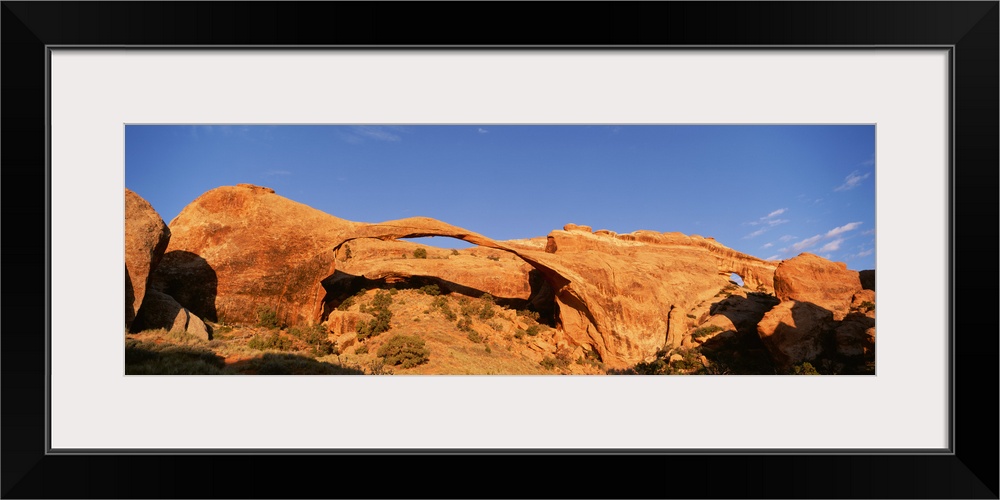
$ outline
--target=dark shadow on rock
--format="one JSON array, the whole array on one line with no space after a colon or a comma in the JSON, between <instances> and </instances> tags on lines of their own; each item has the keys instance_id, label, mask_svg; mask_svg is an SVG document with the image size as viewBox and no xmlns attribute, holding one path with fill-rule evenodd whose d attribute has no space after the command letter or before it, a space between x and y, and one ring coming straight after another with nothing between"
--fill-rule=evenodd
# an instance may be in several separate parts
<instances>
[{"instance_id":1,"label":"dark shadow on rock","mask_svg":"<svg viewBox=\"0 0 1000 500\"><path fill-rule=\"evenodd\" d=\"M752 332L756 335L757 325L766 313L781 301L772 295L764 293L752 292L745 297L734 295L712 304L709 311L710 315L723 315L733 323L740 332Z\"/></svg>"},{"instance_id":2,"label":"dark shadow on rock","mask_svg":"<svg viewBox=\"0 0 1000 500\"><path fill-rule=\"evenodd\" d=\"M320 361L301 355L286 353L265 353L262 357L238 361L225 367L225 373L230 374L255 375L364 375L363 370Z\"/></svg>"},{"instance_id":3,"label":"dark shadow on rock","mask_svg":"<svg viewBox=\"0 0 1000 500\"><path fill-rule=\"evenodd\" d=\"M875 270L863 270L859 272L859 277L863 289L875 291L876 277Z\"/></svg>"},{"instance_id":4,"label":"dark shadow on rock","mask_svg":"<svg viewBox=\"0 0 1000 500\"><path fill-rule=\"evenodd\" d=\"M134 290L128 270L127 263L125 266L125 327L127 331L135 318L136 312L134 307L135 297Z\"/></svg>"},{"instance_id":5,"label":"dark shadow on rock","mask_svg":"<svg viewBox=\"0 0 1000 500\"><path fill-rule=\"evenodd\" d=\"M323 318L325 318L343 302L360 291L371 289L418 289L430 285L436 285L442 294L455 293L475 298L483 297L484 291L434 276L418 275L394 275L373 279L336 270L333 275L326 278L321 282L326 292L323 309ZM494 303L499 306L517 310L533 310L539 313L541 323L548 313L548 323L551 327L555 305L554 297L548 284L540 272L532 270L529 276L532 291L529 299L494 297ZM546 297L549 303L545 305Z\"/></svg>"},{"instance_id":6,"label":"dark shadow on rock","mask_svg":"<svg viewBox=\"0 0 1000 500\"><path fill-rule=\"evenodd\" d=\"M216 308L216 301L218 286L217 272L200 256L191 252L177 250L165 253L150 280L151 287L174 298L178 303L202 319L215 322L219 320Z\"/></svg>"}]
</instances>

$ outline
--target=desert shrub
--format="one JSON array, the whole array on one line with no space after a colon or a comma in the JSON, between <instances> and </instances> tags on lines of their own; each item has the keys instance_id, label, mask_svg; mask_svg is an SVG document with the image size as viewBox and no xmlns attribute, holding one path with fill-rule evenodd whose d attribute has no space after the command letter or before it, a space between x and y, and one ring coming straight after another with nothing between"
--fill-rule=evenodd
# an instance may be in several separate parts
<instances>
[{"instance_id":1,"label":"desert shrub","mask_svg":"<svg viewBox=\"0 0 1000 500\"><path fill-rule=\"evenodd\" d=\"M485 353L490 354L492 351L489 345L487 344L485 347Z\"/></svg>"},{"instance_id":2,"label":"desert shrub","mask_svg":"<svg viewBox=\"0 0 1000 500\"><path fill-rule=\"evenodd\" d=\"M540 333L540 329L539 325L533 325L528 327L525 331L525 333L529 336L536 336Z\"/></svg>"},{"instance_id":3,"label":"desert shrub","mask_svg":"<svg viewBox=\"0 0 1000 500\"><path fill-rule=\"evenodd\" d=\"M328 334L323 325L316 325L309 327L294 327L288 330L290 334L306 342L310 347L311 351L314 356L324 356L338 353L336 345L329 341Z\"/></svg>"},{"instance_id":4,"label":"desert shrub","mask_svg":"<svg viewBox=\"0 0 1000 500\"><path fill-rule=\"evenodd\" d=\"M426 259L427 257L427 253L426 249L422 248L418 248L413 251L413 257L419 259Z\"/></svg>"},{"instance_id":5,"label":"desert shrub","mask_svg":"<svg viewBox=\"0 0 1000 500\"><path fill-rule=\"evenodd\" d=\"M247 344L248 348L259 350L278 350L285 351L294 349L294 342L289 338L281 336L279 332L274 332L269 335L255 335Z\"/></svg>"},{"instance_id":6,"label":"desert shrub","mask_svg":"<svg viewBox=\"0 0 1000 500\"><path fill-rule=\"evenodd\" d=\"M277 313L274 309L267 306L259 306L257 310L257 326L272 329L282 328L282 325Z\"/></svg>"},{"instance_id":7,"label":"desert shrub","mask_svg":"<svg viewBox=\"0 0 1000 500\"><path fill-rule=\"evenodd\" d=\"M391 296L395 296L398 292L399 291L395 288L390 288L388 291L389 295Z\"/></svg>"},{"instance_id":8,"label":"desert shrub","mask_svg":"<svg viewBox=\"0 0 1000 500\"><path fill-rule=\"evenodd\" d=\"M688 313L686 316L691 319L696 319L697 317L695 315Z\"/></svg>"},{"instance_id":9,"label":"desert shrub","mask_svg":"<svg viewBox=\"0 0 1000 500\"><path fill-rule=\"evenodd\" d=\"M716 325L711 325L704 327L700 328L691 333L691 337L697 339L702 338L711 334L718 332L722 330L722 328Z\"/></svg>"},{"instance_id":10,"label":"desert shrub","mask_svg":"<svg viewBox=\"0 0 1000 500\"><path fill-rule=\"evenodd\" d=\"M875 309L875 305L873 302L869 301L863 301L860 306L860 308L863 312L867 312Z\"/></svg>"},{"instance_id":11,"label":"desert shrub","mask_svg":"<svg viewBox=\"0 0 1000 500\"><path fill-rule=\"evenodd\" d=\"M349 309L350 307L354 305L355 302L354 297L349 297L343 301L339 306L338 304L337 310L341 311L345 311Z\"/></svg>"},{"instance_id":12,"label":"desert shrub","mask_svg":"<svg viewBox=\"0 0 1000 500\"><path fill-rule=\"evenodd\" d=\"M213 334L223 335L229 333L233 330L233 327L229 325L222 325L220 324L213 328Z\"/></svg>"},{"instance_id":13,"label":"desert shrub","mask_svg":"<svg viewBox=\"0 0 1000 500\"><path fill-rule=\"evenodd\" d=\"M345 260L348 260L352 258L352 252L349 246L345 244L344 247L344 252Z\"/></svg>"},{"instance_id":14,"label":"desert shrub","mask_svg":"<svg viewBox=\"0 0 1000 500\"><path fill-rule=\"evenodd\" d=\"M430 352L425 346L424 340L417 336L396 335L391 338L378 349L377 356L384 358L386 364L393 366L400 366L403 368L409 368L419 365L428 361Z\"/></svg>"},{"instance_id":15,"label":"desert shrub","mask_svg":"<svg viewBox=\"0 0 1000 500\"><path fill-rule=\"evenodd\" d=\"M442 296L439 296L434 299L431 306L440 309L445 318L450 321L454 321L458 317L451 309L446 298Z\"/></svg>"},{"instance_id":16,"label":"desert shrub","mask_svg":"<svg viewBox=\"0 0 1000 500\"><path fill-rule=\"evenodd\" d=\"M491 327L493 330L498 331L498 332L503 330L503 325L498 322L494 321L492 321L487 323L487 326Z\"/></svg>"},{"instance_id":17,"label":"desert shrub","mask_svg":"<svg viewBox=\"0 0 1000 500\"><path fill-rule=\"evenodd\" d=\"M480 319L485 320L491 319L495 316L496 312L492 296L488 294L484 294L481 298L482 302L478 309L477 314Z\"/></svg>"},{"instance_id":18,"label":"desert shrub","mask_svg":"<svg viewBox=\"0 0 1000 500\"><path fill-rule=\"evenodd\" d=\"M366 321L359 321L356 328L358 341L363 341L371 337L376 336L390 329L391 325L392 311L388 308L392 303L391 294L380 290L375 295L370 305L366 311L376 317Z\"/></svg>"},{"instance_id":19,"label":"desert shrub","mask_svg":"<svg viewBox=\"0 0 1000 500\"><path fill-rule=\"evenodd\" d=\"M368 348L367 344L360 344L355 350L355 354L358 355L367 354L368 352Z\"/></svg>"},{"instance_id":20,"label":"desert shrub","mask_svg":"<svg viewBox=\"0 0 1000 500\"><path fill-rule=\"evenodd\" d=\"M521 329L517 329L514 334L514 338L518 339L522 339L525 335L525 330Z\"/></svg>"},{"instance_id":21,"label":"desert shrub","mask_svg":"<svg viewBox=\"0 0 1000 500\"><path fill-rule=\"evenodd\" d=\"M821 375L810 362L805 362L801 364L793 366L790 371L791 374L798 375Z\"/></svg>"},{"instance_id":22,"label":"desert shrub","mask_svg":"<svg viewBox=\"0 0 1000 500\"><path fill-rule=\"evenodd\" d=\"M440 288L435 284L432 284L423 286L419 290L420 292L430 296L439 296L441 293Z\"/></svg>"},{"instance_id":23,"label":"desert shrub","mask_svg":"<svg viewBox=\"0 0 1000 500\"><path fill-rule=\"evenodd\" d=\"M500 259L500 257L495 255L489 255L491 256L487 256L487 259L494 261L499 261Z\"/></svg>"},{"instance_id":24,"label":"desert shrub","mask_svg":"<svg viewBox=\"0 0 1000 500\"><path fill-rule=\"evenodd\" d=\"M515 315L522 317L526 317L531 319L537 322L540 316L538 312L529 310L517 310Z\"/></svg>"},{"instance_id":25,"label":"desert shrub","mask_svg":"<svg viewBox=\"0 0 1000 500\"><path fill-rule=\"evenodd\" d=\"M479 308L479 303L473 303L468 297L464 297L459 297L458 301L460 309L460 314L465 317L471 317L478 314Z\"/></svg>"},{"instance_id":26,"label":"desert shrub","mask_svg":"<svg viewBox=\"0 0 1000 500\"><path fill-rule=\"evenodd\" d=\"M470 330L467 336L468 339L473 342L478 343L482 343L484 339L483 338L479 333L473 330Z\"/></svg>"},{"instance_id":27,"label":"desert shrub","mask_svg":"<svg viewBox=\"0 0 1000 500\"><path fill-rule=\"evenodd\" d=\"M393 370L386 366L385 362L380 359L374 359L369 364L369 372L373 375L393 375Z\"/></svg>"},{"instance_id":28,"label":"desert shrub","mask_svg":"<svg viewBox=\"0 0 1000 500\"><path fill-rule=\"evenodd\" d=\"M457 256L460 253L455 249L454 248L451 252L451 255Z\"/></svg>"},{"instance_id":29,"label":"desert shrub","mask_svg":"<svg viewBox=\"0 0 1000 500\"><path fill-rule=\"evenodd\" d=\"M473 332L472 327L472 322L470 317L464 317L457 322L457 326L459 330L467 332Z\"/></svg>"},{"instance_id":30,"label":"desert shrub","mask_svg":"<svg viewBox=\"0 0 1000 500\"><path fill-rule=\"evenodd\" d=\"M557 354L555 357L551 357L547 356L541 361L539 363L542 367L548 370L552 370L557 368L564 369L569 367L570 361L565 357Z\"/></svg>"}]
</instances>

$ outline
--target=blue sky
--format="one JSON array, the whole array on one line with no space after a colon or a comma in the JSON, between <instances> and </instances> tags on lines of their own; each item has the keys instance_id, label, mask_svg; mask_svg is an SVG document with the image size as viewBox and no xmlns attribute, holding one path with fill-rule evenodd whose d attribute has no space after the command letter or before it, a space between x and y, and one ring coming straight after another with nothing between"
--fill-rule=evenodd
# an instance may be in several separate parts
<instances>
[{"instance_id":1,"label":"blue sky","mask_svg":"<svg viewBox=\"0 0 1000 500\"><path fill-rule=\"evenodd\" d=\"M168 224L189 202L217 186L249 183L272 187L278 194L347 220L374 222L416 216L432 217L500 240L543 236L569 222L623 233L641 229L709 236L732 248L765 259L785 259L806 251L847 263L852 270L875 269L875 127L871 125L804 126L554 125L482 125L325 126L299 125L233 125L229 126L127 125L125 132L125 185L150 202ZM457 240L436 238L424 241L439 246L460 248L467 245Z\"/></svg>"}]
</instances>

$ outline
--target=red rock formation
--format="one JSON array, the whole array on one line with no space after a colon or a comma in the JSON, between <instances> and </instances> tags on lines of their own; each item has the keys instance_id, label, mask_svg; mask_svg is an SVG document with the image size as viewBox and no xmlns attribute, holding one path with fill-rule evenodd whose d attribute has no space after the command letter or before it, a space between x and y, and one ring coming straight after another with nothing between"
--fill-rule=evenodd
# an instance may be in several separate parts
<instances>
[{"instance_id":1,"label":"red rock formation","mask_svg":"<svg viewBox=\"0 0 1000 500\"><path fill-rule=\"evenodd\" d=\"M333 248L340 232L354 224L275 194L272 189L246 184L216 188L205 193L183 209L170 225L172 237L163 261L154 275L153 286L175 298L182 306L211 321L256 322L258 307L273 309L285 323L294 324L314 316L313 305L324 293L320 281L333 272Z\"/></svg>"},{"instance_id":2,"label":"red rock formation","mask_svg":"<svg viewBox=\"0 0 1000 500\"><path fill-rule=\"evenodd\" d=\"M833 316L830 311L811 303L791 300L782 302L766 313L758 325L758 334L779 368L786 370L792 365L815 359L823 352L822 338L834 325Z\"/></svg>"},{"instance_id":3,"label":"red rock formation","mask_svg":"<svg viewBox=\"0 0 1000 500\"><path fill-rule=\"evenodd\" d=\"M645 231L630 234L612 235L609 231L597 236L583 226L567 226L569 230L553 231L548 237L544 251L530 250L523 246L508 245L467 230L428 218L412 218L376 224L357 226L352 233L343 233L344 243L361 238L393 239L432 236L447 236L515 254L542 273L555 293L561 327L557 341L568 346L586 346L597 351L610 367L628 366L655 352L667 343L678 345L687 323L682 312L713 297L729 282L728 277L733 271L747 275L744 279L765 289L769 287L774 264L731 250L711 240L674 233L664 234Z\"/></svg>"},{"instance_id":4,"label":"red rock formation","mask_svg":"<svg viewBox=\"0 0 1000 500\"><path fill-rule=\"evenodd\" d=\"M146 292L151 271L156 268L166 249L171 233L162 219L148 202L130 190L125 189L125 264L126 274L125 327L129 329L142 304Z\"/></svg>"},{"instance_id":5,"label":"red rock formation","mask_svg":"<svg viewBox=\"0 0 1000 500\"><path fill-rule=\"evenodd\" d=\"M774 272L774 294L782 301L792 300L802 302L809 302L832 311L835 320L842 320L848 312L854 295L862 290L861 282L857 271L848 270L845 263L830 261L809 253L803 253L793 258L783 261Z\"/></svg>"}]
</instances>

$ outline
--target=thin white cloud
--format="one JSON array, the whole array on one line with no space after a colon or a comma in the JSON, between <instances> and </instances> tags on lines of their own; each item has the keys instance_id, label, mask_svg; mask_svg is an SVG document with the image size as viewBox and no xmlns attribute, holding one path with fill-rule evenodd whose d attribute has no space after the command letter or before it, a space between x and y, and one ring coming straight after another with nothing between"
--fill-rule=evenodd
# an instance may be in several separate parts
<instances>
[{"instance_id":1,"label":"thin white cloud","mask_svg":"<svg viewBox=\"0 0 1000 500\"><path fill-rule=\"evenodd\" d=\"M777 260L779 260L780 255L773 255L768 257L764 260L772 261Z\"/></svg>"},{"instance_id":2,"label":"thin white cloud","mask_svg":"<svg viewBox=\"0 0 1000 500\"><path fill-rule=\"evenodd\" d=\"M489 131L485 129L481 128L478 128L478 133L482 134L486 134L490 132Z\"/></svg>"},{"instance_id":3,"label":"thin white cloud","mask_svg":"<svg viewBox=\"0 0 1000 500\"><path fill-rule=\"evenodd\" d=\"M762 224L768 224L769 226L773 226L784 223L789 222L787 219L773 219L773 218L786 212L788 208L782 208L773 211L767 215L759 218L758 220L747 223L749 225L754 226Z\"/></svg>"},{"instance_id":4,"label":"thin white cloud","mask_svg":"<svg viewBox=\"0 0 1000 500\"><path fill-rule=\"evenodd\" d=\"M870 229L863 232L862 235L867 235L876 233L874 228L872 229Z\"/></svg>"},{"instance_id":5,"label":"thin white cloud","mask_svg":"<svg viewBox=\"0 0 1000 500\"><path fill-rule=\"evenodd\" d=\"M382 127L374 126L358 126L353 128L355 133L366 138L382 141L393 142L399 141L401 138L397 135L389 132Z\"/></svg>"},{"instance_id":6,"label":"thin white cloud","mask_svg":"<svg viewBox=\"0 0 1000 500\"><path fill-rule=\"evenodd\" d=\"M826 233L826 237L833 237L849 231L853 230L862 224L862 222L852 222L842 226L832 229Z\"/></svg>"},{"instance_id":7,"label":"thin white cloud","mask_svg":"<svg viewBox=\"0 0 1000 500\"><path fill-rule=\"evenodd\" d=\"M287 170L269 170L264 173L265 176L283 176L292 175L292 172Z\"/></svg>"},{"instance_id":8,"label":"thin white cloud","mask_svg":"<svg viewBox=\"0 0 1000 500\"><path fill-rule=\"evenodd\" d=\"M865 257L873 254L874 250L873 248L857 253L859 254L854 255L854 257Z\"/></svg>"},{"instance_id":9,"label":"thin white cloud","mask_svg":"<svg viewBox=\"0 0 1000 500\"><path fill-rule=\"evenodd\" d=\"M789 235L785 235L779 238L779 240L783 242L787 242L793 240L797 238L796 236Z\"/></svg>"},{"instance_id":10,"label":"thin white cloud","mask_svg":"<svg viewBox=\"0 0 1000 500\"><path fill-rule=\"evenodd\" d=\"M820 241L824 236L820 234L803 240L797 243L793 244L791 248L795 251L798 252L813 246Z\"/></svg>"},{"instance_id":11,"label":"thin white cloud","mask_svg":"<svg viewBox=\"0 0 1000 500\"><path fill-rule=\"evenodd\" d=\"M839 186L834 189L836 191L840 191L852 189L858 186L862 181L870 176L871 172L866 173L860 176L858 171L854 171L845 178L845 183Z\"/></svg>"},{"instance_id":12,"label":"thin white cloud","mask_svg":"<svg viewBox=\"0 0 1000 500\"><path fill-rule=\"evenodd\" d=\"M762 234L768 230L765 227L764 229L760 229L749 234L744 237L744 239L748 239L753 238Z\"/></svg>"},{"instance_id":13,"label":"thin white cloud","mask_svg":"<svg viewBox=\"0 0 1000 500\"><path fill-rule=\"evenodd\" d=\"M759 248L764 249L765 249L769 248L773 246L773 245L774 244L769 242Z\"/></svg>"},{"instance_id":14,"label":"thin white cloud","mask_svg":"<svg viewBox=\"0 0 1000 500\"><path fill-rule=\"evenodd\" d=\"M819 247L818 252L830 252L834 251L839 250L841 244L844 240L840 238L829 242L820 248Z\"/></svg>"}]
</instances>

